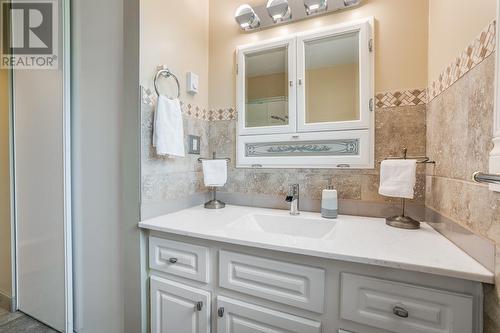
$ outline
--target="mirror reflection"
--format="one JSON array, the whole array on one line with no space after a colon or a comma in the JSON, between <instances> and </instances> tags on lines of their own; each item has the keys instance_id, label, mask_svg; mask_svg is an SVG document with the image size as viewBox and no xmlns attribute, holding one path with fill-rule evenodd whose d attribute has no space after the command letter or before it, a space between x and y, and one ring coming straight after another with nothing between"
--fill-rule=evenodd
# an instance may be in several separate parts
<instances>
[{"instance_id":1,"label":"mirror reflection","mask_svg":"<svg viewBox=\"0 0 500 333\"><path fill-rule=\"evenodd\" d=\"M359 103L359 32L308 41L305 44L305 71L306 123L315 123L360 120Z\"/></svg>"},{"instance_id":2,"label":"mirror reflection","mask_svg":"<svg viewBox=\"0 0 500 333\"><path fill-rule=\"evenodd\" d=\"M288 51L286 47L282 47L255 53L246 54L245 58L246 88L246 127L255 127L287 125L289 122L288 111Z\"/></svg>"}]
</instances>

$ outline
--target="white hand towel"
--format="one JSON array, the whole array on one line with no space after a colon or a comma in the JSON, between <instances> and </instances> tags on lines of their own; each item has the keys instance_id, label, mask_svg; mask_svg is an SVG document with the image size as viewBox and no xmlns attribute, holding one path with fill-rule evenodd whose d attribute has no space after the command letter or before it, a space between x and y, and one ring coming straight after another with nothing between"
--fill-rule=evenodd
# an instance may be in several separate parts
<instances>
[{"instance_id":1,"label":"white hand towel","mask_svg":"<svg viewBox=\"0 0 500 333\"><path fill-rule=\"evenodd\" d=\"M204 182L205 186L210 187L220 187L224 186L227 180L227 160L203 160L202 162L204 177Z\"/></svg>"},{"instance_id":2,"label":"white hand towel","mask_svg":"<svg viewBox=\"0 0 500 333\"><path fill-rule=\"evenodd\" d=\"M153 145L156 149L157 155L164 155L184 157L185 156L184 143L184 133L180 102L177 98L173 100L161 95L158 98L154 120L153 137Z\"/></svg>"},{"instance_id":3,"label":"white hand towel","mask_svg":"<svg viewBox=\"0 0 500 333\"><path fill-rule=\"evenodd\" d=\"M416 160L384 160L381 164L380 179L379 194L391 197L398 197L412 199L414 196L414 189L416 181Z\"/></svg>"}]
</instances>

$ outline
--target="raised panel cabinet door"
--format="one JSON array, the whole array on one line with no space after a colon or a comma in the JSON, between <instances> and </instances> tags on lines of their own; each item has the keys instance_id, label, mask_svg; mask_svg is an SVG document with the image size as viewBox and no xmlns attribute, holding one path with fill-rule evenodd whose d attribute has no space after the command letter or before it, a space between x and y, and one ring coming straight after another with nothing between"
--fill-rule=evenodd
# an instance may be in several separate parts
<instances>
[{"instance_id":1,"label":"raised panel cabinet door","mask_svg":"<svg viewBox=\"0 0 500 333\"><path fill-rule=\"evenodd\" d=\"M217 333L321 333L321 323L316 321L292 315L278 311L233 299L221 296L217 296L217 314L218 318L217 327Z\"/></svg>"},{"instance_id":2,"label":"raised panel cabinet door","mask_svg":"<svg viewBox=\"0 0 500 333\"><path fill-rule=\"evenodd\" d=\"M151 318L151 333L210 333L210 292L195 288L179 283L154 276L152 276L150 286Z\"/></svg>"}]
</instances>

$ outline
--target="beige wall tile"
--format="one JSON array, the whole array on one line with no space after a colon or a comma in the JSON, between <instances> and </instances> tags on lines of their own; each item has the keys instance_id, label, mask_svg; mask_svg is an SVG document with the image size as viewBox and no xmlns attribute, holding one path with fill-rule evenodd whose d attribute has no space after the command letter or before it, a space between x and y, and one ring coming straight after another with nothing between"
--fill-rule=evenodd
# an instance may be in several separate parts
<instances>
[{"instance_id":1,"label":"beige wall tile","mask_svg":"<svg viewBox=\"0 0 500 333\"><path fill-rule=\"evenodd\" d=\"M383 197L378 194L379 172L380 167L378 162L389 156L401 156L403 147L407 147L411 155L426 155L426 109L425 105L389 107L377 109L375 115L376 123L375 142L376 168L371 170L286 169L262 169L258 170L242 169L235 169L236 149L236 120L227 120L210 122L210 154L215 151L218 157L231 157L228 182L220 191L232 193L263 194L284 197L287 192L289 184L298 183L301 187L301 197L313 200L321 200L321 190L332 184L339 191L339 199L378 203L392 205L400 205L400 199ZM417 179L416 196L411 202L423 204L425 196L425 166L419 166Z\"/></svg>"},{"instance_id":2,"label":"beige wall tile","mask_svg":"<svg viewBox=\"0 0 500 333\"><path fill-rule=\"evenodd\" d=\"M495 65L494 56L490 56L460 79L440 95L427 104L427 154L437 162L436 167L427 167L426 188L426 206L476 234L485 237L497 244L496 275L500 283L500 266L498 246L500 242L500 195L489 191L487 186L473 183L471 177L474 171L487 170L489 153L492 147L493 94ZM485 332L498 332L500 328L500 304L498 287L485 286ZM455 241L466 242L471 238L459 237Z\"/></svg>"}]
</instances>

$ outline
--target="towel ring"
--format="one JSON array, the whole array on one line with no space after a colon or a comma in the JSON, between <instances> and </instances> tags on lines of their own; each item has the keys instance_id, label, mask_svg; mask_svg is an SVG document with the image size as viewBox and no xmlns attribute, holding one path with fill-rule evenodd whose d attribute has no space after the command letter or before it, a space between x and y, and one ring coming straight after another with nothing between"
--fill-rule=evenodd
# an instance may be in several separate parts
<instances>
[{"instance_id":1,"label":"towel ring","mask_svg":"<svg viewBox=\"0 0 500 333\"><path fill-rule=\"evenodd\" d=\"M157 82L160 77L168 78L172 77L175 81L177 85L177 89L178 91L176 99L180 97L180 86L178 78L168 69L160 69L156 74L154 80L154 87L157 95L160 96L160 95ZM171 99L172 100L176 98L171 98L167 96L167 98Z\"/></svg>"}]
</instances>

